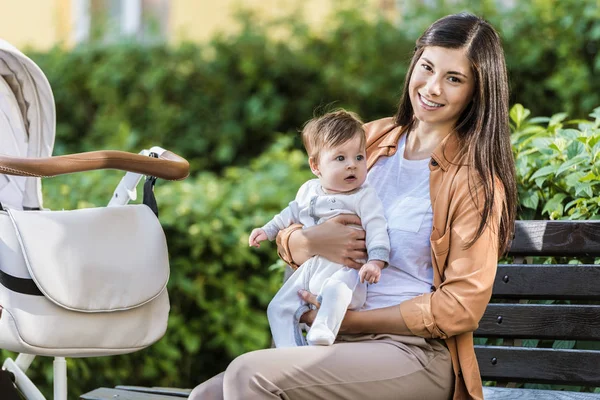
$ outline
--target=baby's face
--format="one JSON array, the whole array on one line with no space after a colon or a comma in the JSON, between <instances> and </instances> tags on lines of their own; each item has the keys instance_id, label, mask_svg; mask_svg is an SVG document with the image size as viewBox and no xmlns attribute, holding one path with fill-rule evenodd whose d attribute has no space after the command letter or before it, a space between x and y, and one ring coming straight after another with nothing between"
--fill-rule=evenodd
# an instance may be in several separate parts
<instances>
[{"instance_id":1,"label":"baby's face","mask_svg":"<svg viewBox=\"0 0 600 400\"><path fill-rule=\"evenodd\" d=\"M367 174L366 153L364 146L361 146L361 138L358 136L339 146L330 148L325 148L320 152L319 159L315 173L318 177L324 190L329 193L341 193L351 191L359 187L364 183Z\"/></svg>"}]
</instances>

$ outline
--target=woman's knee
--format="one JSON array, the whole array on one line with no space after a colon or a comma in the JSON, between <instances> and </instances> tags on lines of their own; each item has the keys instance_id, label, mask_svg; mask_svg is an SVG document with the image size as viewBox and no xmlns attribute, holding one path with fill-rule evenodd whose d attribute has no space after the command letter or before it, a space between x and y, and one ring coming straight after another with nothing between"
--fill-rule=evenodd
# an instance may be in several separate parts
<instances>
[{"instance_id":1,"label":"woman's knee","mask_svg":"<svg viewBox=\"0 0 600 400\"><path fill-rule=\"evenodd\" d=\"M236 357L228 366L224 374L224 385L226 386L232 382L247 382L251 380L254 375L259 369L259 365L255 352L249 352Z\"/></svg>"},{"instance_id":2,"label":"woman's knee","mask_svg":"<svg viewBox=\"0 0 600 400\"><path fill-rule=\"evenodd\" d=\"M193 389L188 398L188 400L224 400L223 388L223 384L224 378L225 373L223 372L204 382Z\"/></svg>"},{"instance_id":3,"label":"woman's knee","mask_svg":"<svg viewBox=\"0 0 600 400\"><path fill-rule=\"evenodd\" d=\"M260 350L241 355L234 359L227 368L225 372L223 384L224 391L226 398L270 398L276 393L280 392L279 388L272 381L274 369L269 368L270 363L265 361L265 350Z\"/></svg>"}]
</instances>

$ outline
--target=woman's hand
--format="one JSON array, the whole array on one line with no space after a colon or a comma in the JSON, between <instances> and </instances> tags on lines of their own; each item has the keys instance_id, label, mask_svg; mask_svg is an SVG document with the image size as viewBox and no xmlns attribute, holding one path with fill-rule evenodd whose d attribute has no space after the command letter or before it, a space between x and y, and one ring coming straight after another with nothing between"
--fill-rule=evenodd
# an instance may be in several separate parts
<instances>
[{"instance_id":1,"label":"woman's hand","mask_svg":"<svg viewBox=\"0 0 600 400\"><path fill-rule=\"evenodd\" d=\"M321 305L318 301L316 295L306 290L299 290L298 294L303 301L315 307L306 312L300 317L299 322L307 324L308 326L312 326L317 314L317 312ZM346 321L350 314L354 314L356 312L348 310L346 313L344 320L341 324L339 333L344 333L348 328L348 324Z\"/></svg>"},{"instance_id":2,"label":"woman's hand","mask_svg":"<svg viewBox=\"0 0 600 400\"><path fill-rule=\"evenodd\" d=\"M317 314L317 310L320 308L320 304L317 300L317 296L305 290L298 290L298 294L302 300L309 304L313 305L315 308L308 311L301 316L299 322L304 323L311 326Z\"/></svg>"},{"instance_id":3,"label":"woman's hand","mask_svg":"<svg viewBox=\"0 0 600 400\"><path fill-rule=\"evenodd\" d=\"M371 310L363 311L356 311L348 310L345 315L340 327L339 334L378 333L388 333L411 336L414 336L405 323L398 305ZM317 296L305 290L299 290L298 294L303 301L316 307L305 313L300 317L300 322L311 326L317 314L320 304L317 300Z\"/></svg>"},{"instance_id":4,"label":"woman's hand","mask_svg":"<svg viewBox=\"0 0 600 400\"><path fill-rule=\"evenodd\" d=\"M301 230L305 236L309 252L313 255L319 255L335 263L342 264L355 269L360 269L363 264L356 261L366 259L367 255L365 241L365 232L361 227L361 220L355 215L350 215L342 214L330 219L322 224ZM357 227L349 226L353 225Z\"/></svg>"}]
</instances>

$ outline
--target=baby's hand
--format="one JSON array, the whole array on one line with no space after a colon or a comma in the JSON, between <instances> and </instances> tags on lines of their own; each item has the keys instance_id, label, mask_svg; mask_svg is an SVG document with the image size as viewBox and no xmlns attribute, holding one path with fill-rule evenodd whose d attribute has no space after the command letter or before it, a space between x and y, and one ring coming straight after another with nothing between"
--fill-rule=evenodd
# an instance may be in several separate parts
<instances>
[{"instance_id":1,"label":"baby's hand","mask_svg":"<svg viewBox=\"0 0 600 400\"><path fill-rule=\"evenodd\" d=\"M260 246L260 242L268 239L266 232L263 229L259 228L255 228L257 229L253 229L249 237L249 246L251 246L259 248Z\"/></svg>"},{"instance_id":2,"label":"baby's hand","mask_svg":"<svg viewBox=\"0 0 600 400\"><path fill-rule=\"evenodd\" d=\"M373 261L370 261L362 266L359 271L359 275L361 283L367 282L372 284L378 282L380 278L381 274L381 269L383 266L383 262L381 262L382 266L381 267Z\"/></svg>"}]
</instances>

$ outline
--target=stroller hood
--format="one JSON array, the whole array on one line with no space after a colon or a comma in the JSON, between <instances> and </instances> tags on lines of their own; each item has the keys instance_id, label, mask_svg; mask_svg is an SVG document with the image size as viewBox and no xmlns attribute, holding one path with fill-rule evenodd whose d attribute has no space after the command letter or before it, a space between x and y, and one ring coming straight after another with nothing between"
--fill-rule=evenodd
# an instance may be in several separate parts
<instances>
[{"instance_id":1,"label":"stroller hood","mask_svg":"<svg viewBox=\"0 0 600 400\"><path fill-rule=\"evenodd\" d=\"M37 158L51 156L54 144L56 119L54 99L49 82L39 67L30 59L9 43L0 39L0 153L9 156ZM14 208L43 208L40 178L0 175L0 202Z\"/></svg>"}]
</instances>

